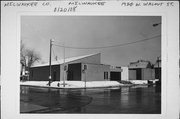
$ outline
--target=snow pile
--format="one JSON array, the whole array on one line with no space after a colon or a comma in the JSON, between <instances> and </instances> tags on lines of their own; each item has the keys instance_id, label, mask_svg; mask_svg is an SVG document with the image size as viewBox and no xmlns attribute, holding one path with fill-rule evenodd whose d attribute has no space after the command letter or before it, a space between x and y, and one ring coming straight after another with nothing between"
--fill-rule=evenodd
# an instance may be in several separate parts
<instances>
[{"instance_id":1,"label":"snow pile","mask_svg":"<svg viewBox=\"0 0 180 119\"><path fill-rule=\"evenodd\" d=\"M88 82L86 83L86 87L111 87L124 85L119 83L120 82L114 81L94 81L92 82Z\"/></svg>"},{"instance_id":2,"label":"snow pile","mask_svg":"<svg viewBox=\"0 0 180 119\"><path fill-rule=\"evenodd\" d=\"M129 80L131 83L136 84L148 84L148 80Z\"/></svg>"},{"instance_id":3,"label":"snow pile","mask_svg":"<svg viewBox=\"0 0 180 119\"><path fill-rule=\"evenodd\" d=\"M69 85L76 87L80 87L84 88L85 87L91 88L92 87L111 87L124 85L119 83L120 82L114 81L94 81L86 82L86 83L83 81L67 81L66 83Z\"/></svg>"},{"instance_id":4,"label":"snow pile","mask_svg":"<svg viewBox=\"0 0 180 119\"><path fill-rule=\"evenodd\" d=\"M85 83L84 81L65 81L65 83L62 82L64 81L54 81L56 82L52 82L50 87L59 88L86 88L84 87L88 88L101 87L113 87L122 86L124 85L116 81L90 81ZM44 87L49 87L48 82L49 81L27 81L25 82L20 82L20 85L37 86ZM64 84L66 85L63 85Z\"/></svg>"},{"instance_id":5,"label":"snow pile","mask_svg":"<svg viewBox=\"0 0 180 119\"><path fill-rule=\"evenodd\" d=\"M20 82L20 85L24 85L35 86L47 86L48 82L49 81L27 81L23 82Z\"/></svg>"}]
</instances>

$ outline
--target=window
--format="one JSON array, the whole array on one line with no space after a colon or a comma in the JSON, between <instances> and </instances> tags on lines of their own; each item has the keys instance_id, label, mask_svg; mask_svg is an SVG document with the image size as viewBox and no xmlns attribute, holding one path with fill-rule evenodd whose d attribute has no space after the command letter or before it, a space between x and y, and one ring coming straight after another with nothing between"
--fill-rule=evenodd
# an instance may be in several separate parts
<instances>
[{"instance_id":1,"label":"window","mask_svg":"<svg viewBox=\"0 0 180 119\"><path fill-rule=\"evenodd\" d=\"M108 79L108 72L104 72L104 79Z\"/></svg>"}]
</instances>

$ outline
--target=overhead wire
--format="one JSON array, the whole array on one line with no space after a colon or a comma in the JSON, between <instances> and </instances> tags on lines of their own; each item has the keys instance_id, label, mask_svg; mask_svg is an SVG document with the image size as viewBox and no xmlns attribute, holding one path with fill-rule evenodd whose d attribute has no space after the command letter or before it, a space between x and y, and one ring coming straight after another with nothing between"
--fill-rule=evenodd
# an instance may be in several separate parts
<instances>
[{"instance_id":1,"label":"overhead wire","mask_svg":"<svg viewBox=\"0 0 180 119\"><path fill-rule=\"evenodd\" d=\"M52 48L53 53L55 60L59 63L60 63L57 56L54 51L53 46ZM56 57L57 57L57 58L56 59Z\"/></svg>"},{"instance_id":2,"label":"overhead wire","mask_svg":"<svg viewBox=\"0 0 180 119\"><path fill-rule=\"evenodd\" d=\"M53 47L52 48L53 53L55 60L56 58L56 57Z\"/></svg>"},{"instance_id":3,"label":"overhead wire","mask_svg":"<svg viewBox=\"0 0 180 119\"><path fill-rule=\"evenodd\" d=\"M52 44L56 46L63 47L73 49L103 49L107 48L118 47L128 45L137 43L146 41L154 39L159 37L162 35L157 35L149 38L148 38L136 41L127 43L119 44L115 45L103 46L99 47L101 46L95 47L80 47L70 46L66 46L58 44Z\"/></svg>"}]
</instances>

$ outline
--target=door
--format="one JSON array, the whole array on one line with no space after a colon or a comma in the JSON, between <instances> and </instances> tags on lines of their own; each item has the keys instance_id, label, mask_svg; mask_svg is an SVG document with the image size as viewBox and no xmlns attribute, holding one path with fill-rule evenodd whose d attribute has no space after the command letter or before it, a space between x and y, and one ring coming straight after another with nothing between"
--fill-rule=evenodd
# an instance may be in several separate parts
<instances>
[{"instance_id":1,"label":"door","mask_svg":"<svg viewBox=\"0 0 180 119\"><path fill-rule=\"evenodd\" d=\"M121 72L110 72L110 77L112 78L109 78L113 81L121 81Z\"/></svg>"},{"instance_id":2,"label":"door","mask_svg":"<svg viewBox=\"0 0 180 119\"><path fill-rule=\"evenodd\" d=\"M53 81L56 81L57 79L56 75L56 71L54 71L53 74Z\"/></svg>"},{"instance_id":3,"label":"door","mask_svg":"<svg viewBox=\"0 0 180 119\"><path fill-rule=\"evenodd\" d=\"M80 81L81 79L81 63L76 63L72 64L68 64L68 75L67 80L76 81Z\"/></svg>"},{"instance_id":4,"label":"door","mask_svg":"<svg viewBox=\"0 0 180 119\"><path fill-rule=\"evenodd\" d=\"M142 74L141 69L137 69L136 72L136 74L137 78L136 76L137 79L135 80L142 80Z\"/></svg>"},{"instance_id":5,"label":"door","mask_svg":"<svg viewBox=\"0 0 180 119\"><path fill-rule=\"evenodd\" d=\"M73 71L69 70L68 71L67 80L73 80Z\"/></svg>"}]
</instances>

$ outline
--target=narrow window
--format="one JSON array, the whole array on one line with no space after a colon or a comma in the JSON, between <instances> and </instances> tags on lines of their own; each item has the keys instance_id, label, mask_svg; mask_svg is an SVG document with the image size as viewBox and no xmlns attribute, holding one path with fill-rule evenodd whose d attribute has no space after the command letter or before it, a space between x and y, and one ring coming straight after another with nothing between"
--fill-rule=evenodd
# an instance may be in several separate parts
<instances>
[{"instance_id":1,"label":"narrow window","mask_svg":"<svg viewBox=\"0 0 180 119\"><path fill-rule=\"evenodd\" d=\"M108 79L108 72L104 72L104 79Z\"/></svg>"},{"instance_id":2,"label":"narrow window","mask_svg":"<svg viewBox=\"0 0 180 119\"><path fill-rule=\"evenodd\" d=\"M107 71L107 75L106 79L108 79L108 73Z\"/></svg>"},{"instance_id":3,"label":"narrow window","mask_svg":"<svg viewBox=\"0 0 180 119\"><path fill-rule=\"evenodd\" d=\"M107 72L104 72L104 80L105 78L105 73Z\"/></svg>"}]
</instances>

